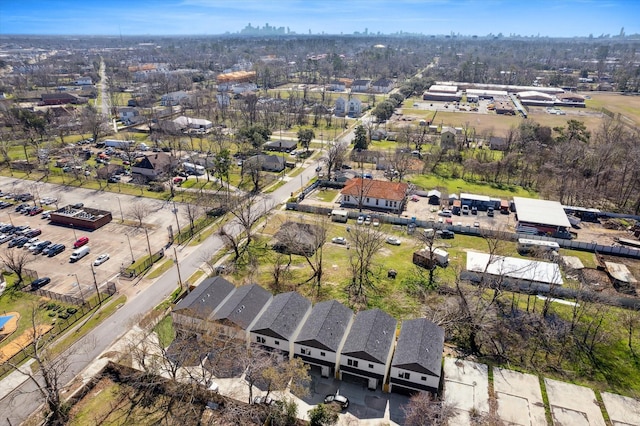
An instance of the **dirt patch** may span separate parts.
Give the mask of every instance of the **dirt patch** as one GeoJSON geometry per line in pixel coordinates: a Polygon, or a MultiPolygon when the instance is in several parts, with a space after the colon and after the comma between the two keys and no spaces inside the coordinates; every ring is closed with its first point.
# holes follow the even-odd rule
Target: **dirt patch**
{"type": "Polygon", "coordinates": [[[0,363],[2,363],[9,359],[19,352],[33,341],[35,336],[41,336],[50,330],[53,327],[50,325],[40,325],[33,329],[28,329],[6,346],[0,349],[0,363]]]}
{"type": "Polygon", "coordinates": [[[19,312],[9,312],[4,316],[13,316],[4,326],[0,335],[0,342],[16,331],[18,322],[20,316],[19,312]]]}

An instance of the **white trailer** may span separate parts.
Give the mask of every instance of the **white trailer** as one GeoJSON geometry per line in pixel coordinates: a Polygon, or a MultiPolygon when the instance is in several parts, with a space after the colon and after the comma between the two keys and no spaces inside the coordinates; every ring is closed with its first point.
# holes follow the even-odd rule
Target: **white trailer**
{"type": "Polygon", "coordinates": [[[189,162],[185,162],[181,165],[186,173],[192,174],[200,176],[205,174],[206,172],[205,168],[203,166],[194,164],[189,162]]]}
{"type": "Polygon", "coordinates": [[[348,221],[348,211],[346,210],[339,209],[335,209],[331,211],[331,221],[345,223],[348,221]]]}
{"type": "Polygon", "coordinates": [[[112,147],[118,149],[128,150],[135,142],[135,141],[126,140],[128,141],[119,140],[113,140],[109,139],[104,141],[104,146],[107,147],[112,147]]]}

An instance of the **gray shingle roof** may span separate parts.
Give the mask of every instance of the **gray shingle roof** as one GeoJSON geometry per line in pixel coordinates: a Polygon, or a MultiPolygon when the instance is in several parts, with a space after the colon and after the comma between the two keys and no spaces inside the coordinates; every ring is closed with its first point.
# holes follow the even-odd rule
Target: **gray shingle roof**
{"type": "Polygon", "coordinates": [[[408,320],[403,322],[395,353],[392,362],[392,366],[436,376],[440,377],[444,340],[444,330],[439,326],[423,318],[418,319],[408,320]]]}
{"type": "Polygon", "coordinates": [[[296,340],[296,343],[321,349],[337,352],[339,346],[353,315],[353,311],[335,300],[316,303],[302,328],[296,340]]]}
{"type": "Polygon", "coordinates": [[[311,305],[311,302],[296,292],[289,292],[276,295],[273,299],[267,310],[262,314],[251,331],[257,333],[273,337],[287,340],[291,340],[295,331],[300,324],[311,305]]]}
{"type": "Polygon", "coordinates": [[[257,316],[265,305],[269,302],[272,296],[271,293],[256,284],[251,284],[237,288],[229,298],[215,313],[213,319],[217,321],[228,322],[245,330],[257,316]]]}
{"type": "Polygon", "coordinates": [[[218,306],[236,287],[224,278],[219,277],[209,278],[205,280],[188,294],[187,296],[178,303],[174,309],[174,312],[181,313],[180,311],[189,311],[191,315],[197,318],[204,319],[211,315],[218,306]]]}
{"type": "Polygon", "coordinates": [[[395,339],[395,334],[397,322],[393,317],[378,309],[374,309],[361,312],[357,314],[341,353],[347,355],[366,360],[385,364],[395,339]]]}

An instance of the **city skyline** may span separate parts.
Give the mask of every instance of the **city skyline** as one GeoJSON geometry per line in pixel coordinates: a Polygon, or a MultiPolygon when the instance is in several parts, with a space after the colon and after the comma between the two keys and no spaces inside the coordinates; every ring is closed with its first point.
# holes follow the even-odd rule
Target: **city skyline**
{"type": "Polygon", "coordinates": [[[454,34],[483,36],[489,34],[560,37],[619,35],[623,27],[626,34],[640,34],[640,2],[628,0],[543,0],[531,2],[496,0],[481,1],[473,0],[369,0],[319,1],[281,0],[269,3],[257,0],[240,0],[233,2],[218,0],[140,0],[136,2],[113,0],[107,3],[55,0],[44,2],[36,0],[26,0],[19,2],[7,2],[0,6],[0,35],[216,35],[239,32],[249,24],[259,28],[266,24],[295,34],[352,34],[356,32],[374,34],[412,33],[417,34],[454,34]]]}

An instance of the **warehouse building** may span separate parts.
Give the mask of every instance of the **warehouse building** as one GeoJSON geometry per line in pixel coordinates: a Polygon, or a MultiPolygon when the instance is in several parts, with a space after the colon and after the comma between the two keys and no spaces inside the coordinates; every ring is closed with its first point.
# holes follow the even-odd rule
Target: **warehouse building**
{"type": "Polygon", "coordinates": [[[514,197],[513,200],[515,206],[517,217],[517,223],[516,232],[520,233],[538,235],[545,235],[557,238],[571,239],[572,237],[569,231],[571,225],[563,207],[559,202],[554,201],[533,199],[521,197],[514,197]]]}
{"type": "Polygon", "coordinates": [[[81,208],[77,208],[73,206],[66,206],[51,213],[50,218],[50,222],[54,224],[73,227],[77,229],[95,230],[109,223],[112,219],[111,212],[95,209],[83,207],[81,208]]]}

